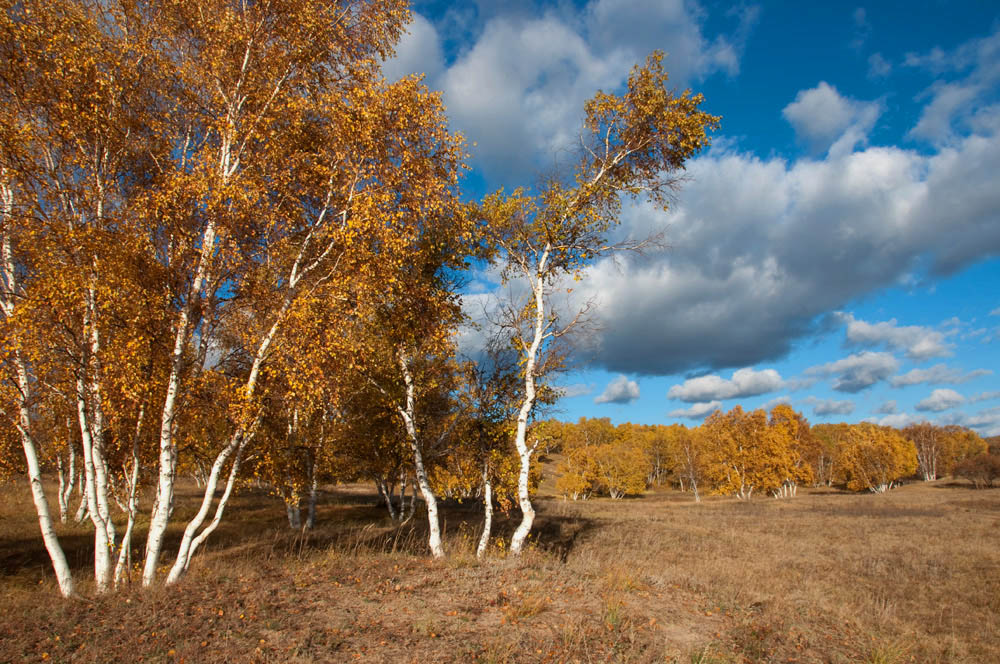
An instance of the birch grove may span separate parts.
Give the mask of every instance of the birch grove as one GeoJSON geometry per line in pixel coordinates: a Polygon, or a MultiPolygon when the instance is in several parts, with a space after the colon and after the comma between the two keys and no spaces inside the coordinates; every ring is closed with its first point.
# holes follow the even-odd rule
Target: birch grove
{"type": "MultiPolygon", "coordinates": [[[[224,2],[87,3],[67,1],[7,4],[2,16],[4,131],[0,157],[3,203],[5,347],[9,394],[4,403],[7,419],[20,433],[43,535],[64,594],[73,589],[44,498],[34,412],[72,412],[79,433],[84,503],[95,533],[95,579],[100,592],[122,579],[132,555],[131,541],[143,482],[155,484],[142,576],[144,585],[155,581],[172,515],[177,473],[195,464],[204,470],[202,504],[185,528],[167,582],[181,579],[198,547],[218,525],[238,478],[243,457],[256,441],[264,400],[305,307],[360,299],[406,257],[395,249],[413,243],[408,218],[427,214],[454,197],[460,143],[448,133],[439,101],[413,78],[387,85],[377,64],[389,54],[409,14],[404,2],[282,3],[260,5],[224,2]],[[204,399],[224,408],[228,430],[204,426],[204,399]],[[116,507],[125,517],[124,532],[116,527],[116,507]]],[[[69,493],[64,479],[58,498],[65,514],[69,493]]],[[[353,316],[350,306],[333,306],[340,315],[353,316]]]]}

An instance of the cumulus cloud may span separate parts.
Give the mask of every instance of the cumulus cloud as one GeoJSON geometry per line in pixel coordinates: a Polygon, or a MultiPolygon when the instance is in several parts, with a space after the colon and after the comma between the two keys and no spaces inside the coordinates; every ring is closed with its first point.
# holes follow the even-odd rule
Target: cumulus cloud
{"type": "Polygon", "coordinates": [[[792,400],[789,395],[783,395],[769,400],[760,407],[768,411],[774,407],[781,404],[791,404],[792,400]]]}
{"type": "Polygon", "coordinates": [[[811,397],[805,401],[813,405],[813,412],[816,416],[837,415],[849,415],[854,411],[855,405],[853,401],[847,400],[827,400],[811,397]]]}
{"type": "Polygon", "coordinates": [[[638,238],[667,226],[672,250],[614,263],[604,261],[590,269],[578,292],[582,301],[594,297],[601,326],[594,361],[608,370],[644,374],[668,374],[691,370],[749,366],[785,356],[796,339],[815,333],[825,322],[824,316],[861,295],[889,286],[927,264],[933,273],[947,274],[1000,251],[1000,187],[996,187],[993,174],[1000,171],[1000,135],[970,136],[954,148],[930,156],[895,148],[873,147],[838,158],[790,163],[718,149],[691,162],[678,202],[665,217],[647,205],[631,205],[624,211],[622,233],[638,238]]]}
{"type": "Polygon", "coordinates": [[[722,405],[721,401],[715,401],[700,403],[696,403],[686,409],[678,409],[670,412],[668,416],[698,420],[703,419],[714,411],[721,409],[722,405]]]}
{"type": "Polygon", "coordinates": [[[882,404],[873,412],[877,414],[889,415],[890,414],[896,414],[897,412],[898,405],[896,400],[888,400],[882,404]]]}
{"type": "Polygon", "coordinates": [[[916,405],[916,410],[921,411],[940,412],[954,407],[960,405],[966,401],[964,396],[951,389],[942,388],[933,390],[930,396],[922,400],[916,405]]]}
{"type": "Polygon", "coordinates": [[[956,412],[946,414],[941,417],[939,422],[945,424],[953,424],[970,428],[976,431],[983,436],[995,436],[1000,435],[1000,405],[971,414],[956,412]]]}
{"type": "Polygon", "coordinates": [[[651,50],[661,49],[669,53],[666,65],[674,83],[682,88],[714,71],[736,74],[749,27],[755,18],[755,10],[746,10],[733,34],[707,38],[702,27],[704,16],[696,4],[677,0],[638,3],[627,0],[594,0],[577,10],[566,4],[545,8],[514,8],[501,14],[488,11],[475,43],[463,50],[439,78],[452,123],[478,146],[472,149],[474,162],[492,181],[522,185],[525,176],[565,159],[566,150],[576,146],[583,105],[598,89],[612,90],[623,83],[631,67],[642,61],[651,50]]]}
{"type": "Polygon", "coordinates": [[[960,384],[971,380],[977,377],[992,374],[993,370],[978,369],[965,373],[958,369],[942,364],[938,364],[926,369],[914,369],[906,373],[893,377],[889,383],[894,387],[902,387],[924,383],[960,384]]]}
{"type": "Polygon", "coordinates": [[[777,370],[769,369],[755,371],[751,368],[745,368],[735,371],[729,380],[716,375],[709,375],[692,378],[670,388],[667,397],[691,403],[754,396],[781,389],[785,384],[777,370]]]}
{"type": "Polygon", "coordinates": [[[411,21],[395,49],[395,56],[383,63],[383,73],[388,80],[393,81],[410,74],[425,74],[427,82],[433,86],[437,78],[444,69],[444,58],[438,33],[435,27],[421,14],[413,12],[411,21]]]}
{"type": "Polygon", "coordinates": [[[974,127],[985,117],[997,115],[995,88],[1000,78],[1000,31],[995,31],[983,39],[972,40],[951,51],[935,48],[925,54],[907,54],[903,64],[929,71],[939,77],[923,94],[929,101],[925,106],[917,123],[907,136],[937,144],[954,143],[957,132],[963,125],[974,127]]]}
{"type": "Polygon", "coordinates": [[[587,395],[593,392],[594,386],[589,384],[579,383],[568,385],[555,388],[559,391],[561,397],[570,398],[587,395]]]}
{"type": "Polygon", "coordinates": [[[882,111],[880,102],[862,102],[843,97],[833,86],[821,81],[815,88],[800,91],[794,100],[783,109],[782,114],[792,125],[799,137],[818,151],[832,150],[841,153],[849,152],[857,144],[864,142],[882,111]]]}
{"type": "Polygon", "coordinates": [[[865,421],[871,422],[882,426],[886,426],[896,428],[903,428],[911,424],[926,420],[926,418],[921,416],[917,416],[907,413],[890,414],[880,418],[865,418],[865,421]]]}
{"type": "Polygon", "coordinates": [[[976,394],[968,399],[969,403],[976,403],[984,401],[997,399],[1000,398],[1000,391],[987,391],[976,394]]]}
{"type": "Polygon", "coordinates": [[[640,390],[636,381],[629,380],[625,375],[620,374],[610,382],[602,394],[595,398],[594,402],[599,404],[606,403],[627,404],[639,398],[640,394],[640,390]]]}
{"type": "Polygon", "coordinates": [[[846,324],[846,339],[849,344],[868,346],[885,345],[905,351],[907,356],[916,360],[923,360],[935,357],[951,355],[951,345],[945,341],[945,333],[922,326],[898,326],[895,318],[883,322],[871,323],[855,319],[852,314],[838,314],[846,324]]]}
{"type": "MultiPolygon", "coordinates": [[[[915,273],[949,274],[1000,252],[1000,190],[993,181],[1000,170],[1000,124],[984,125],[938,149],[921,151],[878,146],[829,151],[822,159],[763,158],[740,151],[725,141],[688,163],[686,182],[668,214],[642,203],[625,205],[619,235],[640,238],[667,228],[670,250],[592,266],[574,292],[575,303],[596,300],[592,364],[618,374],[659,375],[750,366],[784,357],[796,341],[830,325],[828,315],[864,295],[895,284],[915,273]]],[[[627,50],[651,45],[633,43],[624,51],[591,39],[594,26],[613,19],[612,5],[594,2],[579,10],[568,5],[543,15],[532,9],[484,18],[475,43],[461,51],[441,76],[453,124],[479,145],[476,159],[489,175],[522,185],[538,163],[550,163],[560,144],[573,138],[582,103],[598,87],[612,89],[639,58],[627,50]]],[[[715,37],[706,37],[696,11],[678,2],[632,4],[621,25],[642,26],[641,11],[677,17],[668,34],[696,27],[695,58],[664,44],[671,55],[666,64],[678,83],[729,68],[715,37]]],[[[858,123],[857,103],[828,86],[837,111],[829,125],[844,132],[858,123]]],[[[739,52],[738,38],[723,40],[739,52]]],[[[489,3],[479,3],[483,16],[489,3]]]]}
{"type": "Polygon", "coordinates": [[[898,368],[898,360],[890,353],[865,351],[858,354],[853,354],[840,360],[808,369],[806,373],[825,376],[834,376],[833,388],[838,391],[856,393],[890,377],[898,368]]]}

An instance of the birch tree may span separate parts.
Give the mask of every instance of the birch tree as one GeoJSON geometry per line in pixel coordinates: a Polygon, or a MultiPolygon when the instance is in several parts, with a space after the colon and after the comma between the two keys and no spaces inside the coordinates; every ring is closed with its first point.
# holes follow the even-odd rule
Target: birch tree
{"type": "Polygon", "coordinates": [[[902,432],[905,437],[912,442],[916,451],[919,471],[923,481],[931,481],[938,478],[938,465],[944,451],[945,435],[942,429],[927,422],[907,426],[902,432]]]}
{"type": "Polygon", "coordinates": [[[902,430],[902,435],[913,444],[916,449],[919,473],[924,481],[930,481],[951,473],[954,467],[964,459],[987,452],[987,447],[980,437],[969,429],[953,426],[936,426],[928,422],[922,422],[908,426],[902,430]]]}
{"type": "Polygon", "coordinates": [[[446,285],[439,270],[443,265],[435,257],[427,255],[423,263],[415,259],[409,278],[388,284],[369,333],[368,342],[369,353],[361,375],[382,394],[386,402],[399,416],[410,448],[415,480],[426,505],[428,524],[428,545],[433,556],[438,559],[445,555],[441,537],[437,498],[430,479],[430,465],[453,436],[460,419],[460,413],[453,397],[457,379],[457,370],[452,361],[454,350],[452,333],[461,318],[455,291],[446,285]]]}
{"type": "Polygon", "coordinates": [[[463,406],[468,416],[467,425],[463,432],[474,459],[481,470],[481,484],[484,513],[484,524],[477,546],[476,554],[480,559],[486,552],[492,532],[493,514],[495,501],[506,513],[516,496],[516,468],[508,449],[510,441],[509,431],[517,412],[516,388],[518,380],[516,356],[501,338],[494,337],[487,345],[478,361],[466,361],[463,366],[463,406]]]}
{"type": "Polygon", "coordinates": [[[770,410],[769,427],[786,441],[785,463],[783,469],[786,475],[778,488],[773,491],[774,496],[780,498],[795,497],[799,484],[812,482],[814,477],[813,471],[807,460],[816,444],[808,422],[803,416],[795,411],[788,404],[779,404],[770,410]]]}
{"type": "Polygon", "coordinates": [[[672,451],[674,472],[680,486],[681,491],[685,491],[685,483],[692,492],[696,503],[700,501],[700,488],[706,480],[707,452],[707,434],[701,427],[689,430],[681,425],[674,425],[670,428],[670,434],[673,439],[672,451]]]}
{"type": "Polygon", "coordinates": [[[892,489],[900,478],[908,476],[915,472],[918,467],[917,455],[914,445],[896,430],[888,427],[882,427],[869,423],[859,423],[848,426],[846,441],[840,451],[839,469],[848,489],[855,491],[869,490],[874,493],[884,493],[892,489]]]}
{"type": "Polygon", "coordinates": [[[750,500],[754,492],[766,494],[780,489],[789,477],[794,476],[796,455],[792,451],[792,441],[784,428],[769,426],[767,413],[761,409],[745,413],[739,405],[727,413],[717,411],[708,417],[701,427],[708,439],[707,470],[716,492],[735,495],[739,500],[750,500]]]}
{"type": "Polygon", "coordinates": [[[586,103],[579,157],[568,178],[548,178],[533,197],[520,189],[507,196],[501,191],[486,198],[481,209],[484,226],[499,253],[505,283],[518,281],[526,296],[507,303],[505,320],[522,361],[523,385],[514,441],[520,464],[519,497],[522,519],[512,538],[510,551],[519,555],[530,532],[535,514],[528,490],[530,463],[537,446],[527,440],[528,426],[544,376],[553,366],[555,344],[585,318],[587,307],[562,317],[552,306],[552,296],[564,277],[580,277],[593,262],[616,251],[642,248],[646,242],[611,243],[607,233],[618,224],[622,195],[648,199],[665,210],[685,161],[709,143],[708,131],[716,126],[718,119],[700,110],[702,95],[674,94],[667,88],[667,75],[662,66],[662,53],[655,53],[632,71],[622,95],[600,92],[586,103]]]}

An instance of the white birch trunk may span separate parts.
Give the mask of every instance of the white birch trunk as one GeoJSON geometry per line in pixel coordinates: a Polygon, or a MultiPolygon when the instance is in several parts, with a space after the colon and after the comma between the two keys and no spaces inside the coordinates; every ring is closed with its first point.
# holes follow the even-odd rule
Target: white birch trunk
{"type": "Polygon", "coordinates": [[[316,466],[315,455],[311,449],[309,452],[309,495],[305,528],[310,530],[315,527],[318,490],[318,479],[315,466],[316,466]]]}
{"type": "Polygon", "coordinates": [[[82,377],[78,377],[76,398],[77,410],[84,456],[85,480],[88,513],[94,526],[95,547],[94,560],[94,572],[97,593],[102,593],[107,591],[112,580],[111,555],[114,543],[109,541],[107,522],[98,505],[98,483],[96,478],[98,463],[95,456],[90,424],[85,401],[85,385],[82,377]]]}
{"type": "Polygon", "coordinates": [[[401,523],[406,523],[415,516],[417,497],[417,488],[415,478],[411,487],[409,481],[409,474],[407,473],[404,478],[400,496],[401,496],[400,507],[401,523]],[[410,498],[408,506],[405,503],[405,493],[407,486],[410,486],[410,498]]]}
{"type": "Polygon", "coordinates": [[[489,476],[489,467],[488,462],[484,464],[483,479],[484,520],[483,531],[478,544],[476,554],[477,558],[481,558],[486,552],[491,533],[493,513],[492,496],[492,483],[489,476]]]}
{"type": "Polygon", "coordinates": [[[96,505],[102,521],[109,551],[114,551],[116,538],[109,498],[109,473],[105,449],[105,425],[100,378],[101,368],[100,358],[101,346],[98,326],[96,294],[92,286],[86,293],[86,314],[84,322],[85,333],[88,341],[87,361],[84,365],[84,372],[90,372],[90,385],[83,389],[84,401],[87,416],[86,423],[90,429],[90,441],[93,464],[96,505]]]}
{"type": "MultiPolygon", "coordinates": [[[[26,461],[29,482],[43,540],[54,570],[61,593],[64,597],[70,597],[74,592],[73,578],[60,543],[54,529],[42,483],[36,445],[31,434],[29,412],[27,408],[19,403],[19,430],[26,461]]],[[[24,369],[18,366],[18,380],[23,389],[27,387],[26,373],[22,384],[21,375],[24,369]]],[[[17,364],[22,364],[21,359],[16,359],[17,364]]],[[[20,354],[17,350],[15,356],[20,354]]]]}
{"type": "Polygon", "coordinates": [[[528,447],[526,441],[527,422],[533,407],[536,396],[535,379],[535,368],[544,333],[544,283],[543,278],[549,253],[552,249],[547,245],[543,253],[531,284],[535,301],[535,319],[533,339],[525,354],[525,395],[518,415],[515,442],[520,464],[518,487],[518,499],[522,514],[522,520],[512,536],[510,551],[515,556],[520,554],[533,524],[535,513],[529,496],[529,479],[531,455],[534,450],[528,447]]]}
{"type": "Polygon", "coordinates": [[[428,481],[424,466],[420,442],[415,424],[415,385],[409,370],[408,358],[400,351],[399,361],[406,389],[406,400],[405,407],[399,407],[398,410],[404,422],[414,459],[416,483],[419,488],[427,506],[429,533],[428,545],[434,558],[443,558],[444,552],[441,541],[440,528],[436,497],[428,481]]]}
{"type": "MultiPolygon", "coordinates": [[[[149,586],[154,579],[165,532],[173,505],[173,484],[176,473],[177,451],[173,439],[174,424],[184,351],[187,346],[195,303],[199,297],[209,274],[216,238],[216,221],[214,217],[208,223],[202,238],[202,247],[196,272],[188,298],[181,310],[176,327],[171,367],[161,421],[160,442],[160,470],[157,495],[151,518],[143,576],[143,586],[149,586]]],[[[283,303],[270,329],[259,345],[246,385],[246,396],[248,400],[253,397],[257,379],[264,360],[280,325],[290,308],[298,284],[304,276],[315,269],[330,253],[334,246],[332,242],[311,263],[306,264],[306,254],[315,230],[326,223],[333,191],[331,184],[326,203],[303,241],[289,274],[283,303]]],[[[240,168],[240,153],[238,148],[234,155],[234,133],[242,107],[242,101],[233,101],[226,112],[226,129],[221,136],[218,172],[223,184],[228,183],[240,168]]],[[[195,542],[190,552],[176,561],[170,574],[173,578],[177,569],[186,569],[192,551],[202,539],[215,529],[218,522],[214,521],[195,542]]],[[[246,45],[241,75],[231,99],[240,99],[240,87],[245,79],[246,69],[251,61],[252,40],[246,45]]],[[[238,470],[240,454],[249,437],[245,425],[239,425],[232,438],[241,440],[233,468],[238,470]]],[[[285,81],[283,77],[277,84],[272,94],[273,99],[285,81]]],[[[221,502],[216,516],[221,517],[223,506],[221,502]]]]}
{"type": "Polygon", "coordinates": [[[138,490],[139,468],[138,457],[133,455],[133,467],[129,483],[129,490],[127,506],[128,510],[126,527],[119,545],[119,553],[113,576],[114,587],[118,587],[124,577],[125,570],[131,568],[131,543],[138,506],[138,490]]]}
{"type": "Polygon", "coordinates": [[[183,559],[179,553],[176,561],[167,578],[167,584],[170,585],[179,581],[187,570],[191,559],[198,548],[217,527],[221,520],[230,497],[238,475],[246,440],[237,448],[232,464],[225,489],[219,501],[212,521],[191,542],[183,559]]]}
{"type": "Polygon", "coordinates": [[[87,499],[85,485],[85,470],[82,466],[78,474],[79,479],[78,486],[78,492],[80,499],[74,518],[76,523],[82,523],[87,517],[87,499]]]}
{"type": "Polygon", "coordinates": [[[71,441],[68,444],[68,456],[69,462],[68,472],[64,472],[63,464],[61,455],[57,456],[59,488],[58,498],[60,517],[61,523],[66,523],[68,519],[69,503],[76,480],[76,462],[75,449],[71,441]]]}
{"type": "Polygon", "coordinates": [[[138,492],[140,468],[139,449],[139,444],[145,412],[145,404],[140,409],[137,419],[136,427],[132,447],[132,469],[128,483],[128,494],[126,506],[127,518],[126,528],[119,546],[119,553],[113,576],[114,587],[118,587],[124,577],[125,571],[131,568],[131,544],[135,521],[138,510],[138,492]]]}
{"type": "MultiPolygon", "coordinates": [[[[238,472],[243,449],[252,437],[259,418],[259,414],[252,423],[240,422],[226,446],[219,454],[206,481],[202,505],[195,517],[188,524],[183,535],[180,548],[167,580],[168,585],[179,580],[188,567],[196,549],[216,528],[223,514],[238,472]],[[194,535],[203,523],[214,496],[219,474],[224,464],[234,452],[236,453],[226,490],[218,505],[214,519],[199,535],[194,535]]],[[[312,231],[306,238],[290,271],[287,288],[281,305],[270,328],[260,341],[243,391],[249,402],[254,396],[258,379],[269,350],[275,339],[279,328],[291,307],[297,285],[306,274],[316,267],[317,261],[303,269],[304,254],[312,231]]],[[[150,570],[149,547],[147,547],[147,568],[144,572],[144,585],[150,585],[155,574],[155,568],[150,570]]],[[[176,466],[176,450],[173,450],[174,464],[176,466]]],[[[162,531],[158,545],[162,546],[162,531]]],[[[162,459],[161,455],[161,481],[162,477],[162,459]]],[[[152,523],[150,534],[152,538],[152,523]]]]}
{"type": "Polygon", "coordinates": [[[417,487],[415,477],[412,483],[410,481],[410,476],[408,472],[402,473],[402,479],[400,491],[400,498],[399,511],[401,523],[406,523],[413,517],[416,511],[417,491],[417,487]],[[409,487],[410,493],[409,503],[406,502],[406,492],[409,487]]]}
{"type": "Polygon", "coordinates": [[[301,510],[297,498],[294,503],[286,501],[286,513],[288,520],[290,529],[295,530],[301,529],[301,510]]]}
{"type": "Polygon", "coordinates": [[[381,478],[376,478],[375,481],[377,491],[387,508],[391,519],[396,522],[398,516],[393,501],[393,497],[390,492],[386,482],[381,478]]]}
{"type": "Polygon", "coordinates": [[[159,468],[157,492],[153,507],[147,540],[142,582],[147,588],[154,580],[165,534],[173,508],[174,493],[177,459],[177,450],[173,439],[178,396],[180,389],[184,360],[184,352],[187,347],[195,301],[199,298],[205,283],[215,246],[216,222],[213,217],[208,223],[202,238],[202,246],[194,279],[187,298],[180,311],[174,332],[174,342],[171,357],[171,368],[162,410],[159,440],[159,468]]]}
{"type": "Polygon", "coordinates": [[[205,529],[210,533],[215,528],[224,508],[223,499],[227,501],[234,481],[234,473],[238,472],[240,455],[245,441],[242,436],[234,437],[230,442],[217,456],[207,479],[202,502],[199,510],[185,528],[178,553],[167,579],[168,585],[179,580],[188,567],[198,542],[203,541],[205,533],[197,534],[203,524],[212,504],[217,484],[223,468],[231,456],[236,453],[226,490],[217,510],[216,520],[205,529]]]}
{"type": "MultiPolygon", "coordinates": [[[[38,449],[34,438],[30,412],[30,383],[26,364],[20,347],[15,347],[12,355],[16,375],[18,416],[15,425],[19,432],[26,461],[28,479],[43,541],[53,567],[61,593],[65,598],[74,594],[73,579],[63,550],[55,532],[41,477],[38,449]]],[[[2,269],[3,291],[0,302],[6,320],[10,320],[15,312],[15,299],[20,291],[14,264],[12,243],[9,224],[13,213],[13,190],[6,178],[6,172],[0,170],[0,204],[2,228],[2,269]]]]}

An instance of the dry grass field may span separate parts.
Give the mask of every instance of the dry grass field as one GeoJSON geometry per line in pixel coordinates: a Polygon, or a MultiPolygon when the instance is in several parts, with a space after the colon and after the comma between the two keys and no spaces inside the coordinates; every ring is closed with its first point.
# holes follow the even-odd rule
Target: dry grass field
{"type": "MultiPolygon", "coordinates": [[[[25,486],[19,483],[0,487],[0,662],[675,662],[687,664],[737,662],[867,662],[875,664],[914,662],[1000,663],[1000,489],[977,491],[962,482],[943,481],[907,485],[883,496],[812,489],[791,500],[756,499],[748,504],[715,497],[695,506],[688,495],[661,491],[636,500],[571,502],[542,497],[532,549],[520,559],[508,559],[499,546],[481,563],[472,554],[480,518],[473,505],[449,505],[444,514],[449,557],[440,563],[427,559],[420,524],[394,529],[366,487],[328,487],[322,497],[317,530],[304,536],[288,531],[280,502],[260,492],[245,490],[179,587],[145,592],[136,587],[95,599],[85,580],[93,540],[84,526],[59,528],[81,589],[81,599],[60,600],[45,558],[25,486]]],[[[175,516],[192,510],[193,487],[188,487],[175,516]]],[[[508,534],[515,524],[501,521],[501,534],[508,534]]]]}

